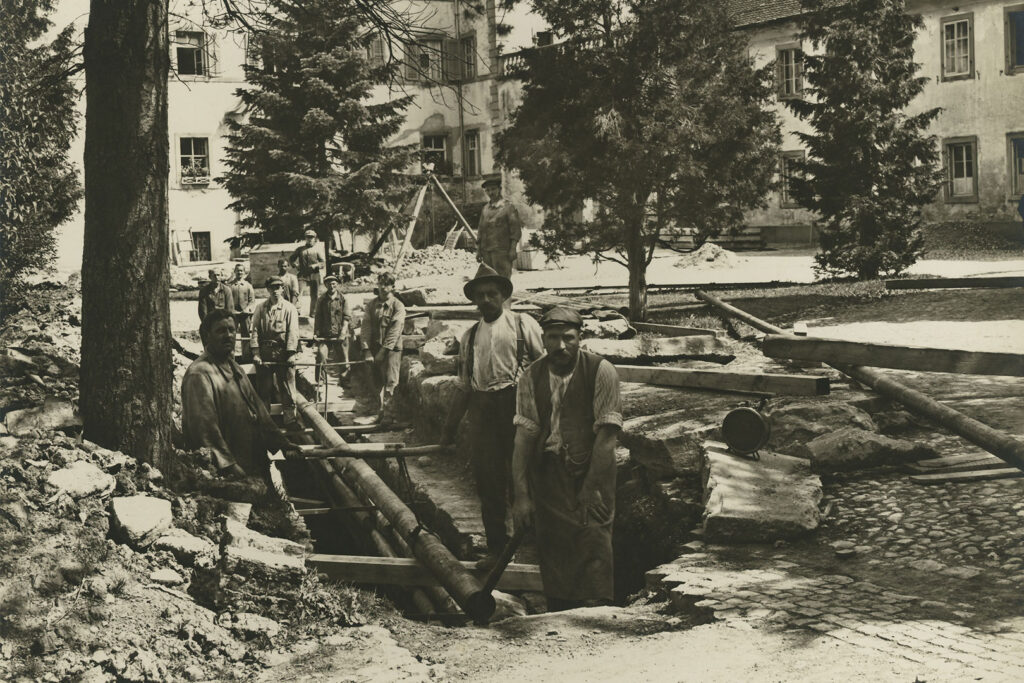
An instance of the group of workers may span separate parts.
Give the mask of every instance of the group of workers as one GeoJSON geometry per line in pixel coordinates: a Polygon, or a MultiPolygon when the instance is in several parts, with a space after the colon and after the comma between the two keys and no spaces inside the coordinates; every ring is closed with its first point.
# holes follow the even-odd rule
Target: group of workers
{"type": "MultiPolygon", "coordinates": [[[[513,286],[510,278],[522,224],[514,207],[501,198],[500,181],[485,184],[490,201],[482,214],[478,241],[480,268],[463,289],[481,317],[460,339],[458,370],[460,392],[449,410],[442,432],[442,445],[453,445],[461,431],[460,447],[468,453],[480,502],[488,554],[477,563],[482,570],[493,567],[515,531],[533,528],[549,610],[609,602],[613,597],[612,538],[616,471],[614,451],[622,420],[617,374],[611,363],[580,348],[583,321],[576,311],[556,306],[539,319],[509,309],[513,286]]],[[[183,427],[188,447],[210,447],[219,472],[267,477],[267,448],[293,454],[297,449],[271,420],[265,403],[275,382],[279,387],[286,417],[294,403],[295,359],[298,349],[297,281],[286,270],[291,263],[310,291],[318,365],[348,362],[352,318],[337,276],[320,279],[320,261],[307,232],[307,244],[279,263],[279,275],[267,279],[268,298],[257,304],[240,268],[227,286],[212,275],[199,300],[204,353],[188,368],[182,385],[183,427]],[[234,358],[235,334],[248,326],[258,385],[255,389],[234,358]],[[322,283],[328,290],[316,297],[322,283]]],[[[365,304],[358,342],[377,385],[382,409],[388,407],[398,383],[406,310],[394,292],[395,278],[389,273],[379,274],[375,296],[365,304]]]]}

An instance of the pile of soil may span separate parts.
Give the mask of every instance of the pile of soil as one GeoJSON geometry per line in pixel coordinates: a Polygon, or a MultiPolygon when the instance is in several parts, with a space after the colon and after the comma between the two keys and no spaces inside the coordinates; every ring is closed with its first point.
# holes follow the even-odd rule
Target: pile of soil
{"type": "Polygon", "coordinates": [[[746,259],[711,242],[705,242],[701,247],[681,257],[675,262],[675,266],[679,268],[719,268],[724,269],[736,267],[745,263],[746,259]]]}
{"type": "MultiPolygon", "coordinates": [[[[461,249],[445,250],[442,245],[432,245],[425,248],[416,250],[410,249],[406,252],[401,266],[396,274],[396,279],[401,280],[431,276],[473,275],[478,265],[475,254],[461,249]]],[[[355,279],[353,284],[371,284],[376,282],[376,273],[355,279]]],[[[390,265],[386,270],[390,272],[390,265]]]]}

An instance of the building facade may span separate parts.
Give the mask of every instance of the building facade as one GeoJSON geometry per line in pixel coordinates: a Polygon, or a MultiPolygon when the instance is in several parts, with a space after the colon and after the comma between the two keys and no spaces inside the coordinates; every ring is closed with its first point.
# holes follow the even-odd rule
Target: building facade
{"type": "MultiPolygon", "coordinates": [[[[929,79],[922,93],[911,105],[910,114],[935,107],[942,108],[930,129],[940,147],[947,178],[932,204],[924,212],[926,221],[970,221],[1012,234],[1024,234],[1016,208],[1024,189],[1024,54],[1024,4],[987,0],[967,1],[952,5],[926,0],[908,0],[908,11],[921,14],[925,23],[915,39],[915,60],[923,66],[918,74],[929,79]]],[[[801,64],[802,46],[797,23],[800,0],[733,0],[739,28],[747,34],[750,54],[759,66],[775,60],[777,107],[784,134],[779,160],[780,188],[769,199],[767,208],[749,213],[749,224],[759,226],[768,244],[816,244],[813,214],[795,204],[787,192],[790,161],[805,154],[796,133],[809,129],[784,106],[785,99],[804,96],[801,64]]]]}

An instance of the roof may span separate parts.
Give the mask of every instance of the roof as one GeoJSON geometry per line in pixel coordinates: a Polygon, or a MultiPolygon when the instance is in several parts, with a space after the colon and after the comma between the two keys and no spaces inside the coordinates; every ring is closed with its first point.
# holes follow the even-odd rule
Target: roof
{"type": "Polygon", "coordinates": [[[800,0],[728,0],[731,13],[737,27],[742,27],[775,22],[792,18],[801,14],[801,5],[800,0]]]}

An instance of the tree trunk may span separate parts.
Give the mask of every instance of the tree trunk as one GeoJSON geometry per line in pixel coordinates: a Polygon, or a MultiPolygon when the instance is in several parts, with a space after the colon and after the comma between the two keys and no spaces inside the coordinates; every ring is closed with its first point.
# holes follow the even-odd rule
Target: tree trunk
{"type": "Polygon", "coordinates": [[[646,271],[647,263],[645,246],[641,237],[641,228],[638,224],[634,229],[630,230],[627,247],[627,259],[629,275],[629,304],[630,320],[634,322],[642,322],[647,320],[647,294],[646,271]]]}
{"type": "Polygon", "coordinates": [[[171,442],[172,406],[172,368],[169,299],[169,246],[167,200],[168,163],[167,87],[169,59],[167,0],[91,0],[84,52],[86,72],[85,223],[82,280],[83,309],[80,402],[85,437],[107,448],[118,449],[160,467],[173,452],[171,442]]]}

